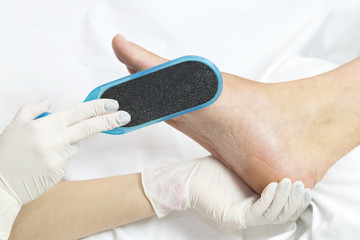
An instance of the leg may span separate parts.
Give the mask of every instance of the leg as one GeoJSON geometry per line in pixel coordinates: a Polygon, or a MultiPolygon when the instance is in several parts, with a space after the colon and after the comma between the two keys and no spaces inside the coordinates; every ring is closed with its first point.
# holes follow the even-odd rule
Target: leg
{"type": "MultiPolygon", "coordinates": [[[[307,187],[313,187],[336,161],[360,143],[360,109],[356,106],[360,99],[360,58],[333,71],[309,78],[290,82],[274,84],[263,84],[229,74],[223,73],[224,85],[223,91],[217,102],[208,107],[167,121],[167,123],[181,131],[199,143],[230,168],[259,194],[268,183],[288,177],[295,181],[300,180],[304,182],[307,187]]],[[[118,35],[113,40],[114,51],[119,60],[125,64],[131,73],[149,68],[167,61],[126,40],[118,35]]]]}
{"type": "Polygon", "coordinates": [[[143,191],[140,174],[131,174],[129,175],[82,181],[70,182],[61,182],[48,192],[37,199],[23,206],[14,224],[10,239],[37,239],[35,240],[48,239],[56,240],[65,239],[77,239],[121,225],[148,217],[155,214],[151,205],[143,191]]]}

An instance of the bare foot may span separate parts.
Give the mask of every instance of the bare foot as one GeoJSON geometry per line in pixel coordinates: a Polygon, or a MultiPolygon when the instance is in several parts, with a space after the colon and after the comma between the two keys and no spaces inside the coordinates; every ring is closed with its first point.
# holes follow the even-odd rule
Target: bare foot
{"type": "MultiPolygon", "coordinates": [[[[275,84],[264,84],[238,77],[234,75],[223,73],[224,87],[220,98],[211,106],[167,121],[166,122],[195,140],[230,168],[246,182],[252,188],[260,194],[267,184],[273,181],[279,181],[286,177],[290,178],[294,181],[299,180],[303,181],[306,187],[313,187],[325,174],[332,165],[345,154],[355,147],[360,144],[360,109],[356,106],[360,99],[360,73],[354,72],[353,69],[360,69],[360,60],[358,59],[335,70],[321,75],[295,81],[275,84]]],[[[118,59],[126,65],[131,73],[149,68],[167,61],[125,39],[118,35],[113,40],[113,48],[118,59]]]]}

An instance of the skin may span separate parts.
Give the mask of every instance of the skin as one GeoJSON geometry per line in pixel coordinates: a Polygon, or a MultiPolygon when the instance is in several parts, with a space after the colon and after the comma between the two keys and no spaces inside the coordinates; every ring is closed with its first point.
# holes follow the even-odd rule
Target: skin
{"type": "MultiPolygon", "coordinates": [[[[333,71],[309,78],[284,83],[270,84],[263,84],[223,72],[224,89],[217,102],[206,108],[167,121],[167,123],[185,133],[203,146],[229,167],[259,194],[267,184],[289,176],[293,181],[302,180],[308,188],[314,186],[337,160],[352,149],[360,144],[360,111],[356,104],[360,101],[360,59],[356,59],[333,71]]],[[[154,212],[142,189],[140,174],[133,174],[123,176],[75,182],[61,182],[50,191],[39,198],[23,207],[15,222],[10,239],[77,239],[95,233],[154,215],[154,212]]],[[[117,35],[113,40],[114,51],[119,60],[125,64],[131,73],[149,68],[162,63],[166,60],[117,35]]]]}
{"type": "MultiPolygon", "coordinates": [[[[259,194],[269,182],[277,182],[286,177],[294,181],[301,180],[307,187],[312,188],[325,174],[334,163],[360,143],[360,110],[358,106],[360,99],[360,57],[332,71],[312,77],[289,82],[270,84],[261,83],[242,78],[228,73],[222,73],[224,85],[220,98],[211,106],[167,121],[167,123],[184,133],[196,141],[231,169],[253,189],[259,194]]],[[[130,73],[140,71],[168,61],[127,40],[122,35],[116,35],[113,40],[113,49],[118,59],[127,66],[130,73]]]]}
{"type": "Polygon", "coordinates": [[[141,173],[98,179],[82,181],[61,182],[48,192],[35,200],[23,206],[14,224],[10,238],[12,240],[34,239],[39,240],[45,239],[60,240],[78,239],[96,233],[155,215],[151,205],[144,193],[141,181],[141,173]]]}

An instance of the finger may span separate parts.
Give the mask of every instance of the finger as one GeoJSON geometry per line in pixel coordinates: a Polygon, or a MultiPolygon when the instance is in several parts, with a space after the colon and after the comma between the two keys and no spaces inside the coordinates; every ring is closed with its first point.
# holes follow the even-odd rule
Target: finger
{"type": "Polygon", "coordinates": [[[115,100],[109,99],[100,99],[78,104],[66,109],[56,113],[54,113],[48,116],[49,119],[56,119],[62,121],[66,126],[70,126],[74,124],[93,117],[98,116],[117,111],[119,107],[119,103],[115,100]]]}
{"type": "Polygon", "coordinates": [[[275,221],[271,223],[283,223],[288,221],[301,206],[304,198],[305,191],[304,184],[300,181],[296,181],[292,186],[291,192],[284,207],[279,215],[275,220],[275,221]]]}
{"type": "Polygon", "coordinates": [[[72,144],[98,133],[116,128],[125,125],[130,122],[131,119],[130,114],[124,111],[119,111],[117,112],[108,114],[100,116],[85,120],[73,125],[68,128],[68,132],[67,134],[69,143],[72,144]]]}
{"type": "Polygon", "coordinates": [[[273,182],[268,185],[263,191],[260,198],[252,205],[248,208],[245,214],[245,218],[246,226],[250,226],[255,224],[268,208],[271,204],[274,198],[278,184],[278,183],[273,182]]]}
{"type": "Polygon", "coordinates": [[[289,221],[296,221],[307,208],[308,207],[310,203],[312,198],[312,194],[311,190],[307,188],[305,190],[301,204],[301,205],[291,218],[290,217],[289,221]]]}
{"type": "Polygon", "coordinates": [[[292,183],[290,179],[286,178],[282,180],[281,180],[277,188],[273,201],[262,217],[261,222],[263,221],[267,223],[269,223],[276,219],[284,207],[289,196],[291,191],[292,183]]]}
{"type": "Polygon", "coordinates": [[[48,111],[52,104],[50,100],[49,99],[45,99],[33,104],[27,104],[23,106],[19,109],[12,122],[24,121],[28,121],[33,120],[40,115],[45,112],[48,111]]]}
{"type": "Polygon", "coordinates": [[[113,50],[118,60],[124,64],[131,69],[138,71],[141,71],[158,65],[167,62],[168,60],[158,56],[155,54],[132,42],[126,40],[122,35],[118,34],[113,38],[112,43],[113,50]]]}

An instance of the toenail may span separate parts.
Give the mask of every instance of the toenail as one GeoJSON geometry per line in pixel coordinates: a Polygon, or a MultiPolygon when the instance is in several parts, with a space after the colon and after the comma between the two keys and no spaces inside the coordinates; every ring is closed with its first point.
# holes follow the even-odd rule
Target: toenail
{"type": "Polygon", "coordinates": [[[122,37],[120,38],[126,39],[124,35],[120,33],[118,33],[117,36],[122,37]]]}

